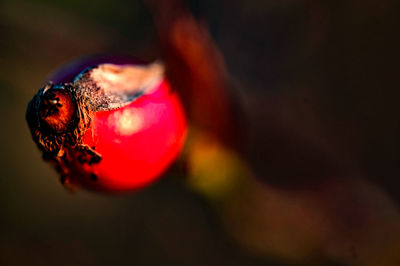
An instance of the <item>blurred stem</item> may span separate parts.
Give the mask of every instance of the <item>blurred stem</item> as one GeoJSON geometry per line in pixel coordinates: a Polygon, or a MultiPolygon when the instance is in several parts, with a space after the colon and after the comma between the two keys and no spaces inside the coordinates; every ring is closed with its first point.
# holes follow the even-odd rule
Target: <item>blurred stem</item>
{"type": "Polygon", "coordinates": [[[212,39],[207,29],[203,24],[196,20],[183,2],[179,0],[148,0],[147,3],[153,15],[159,41],[160,50],[166,65],[167,75],[173,87],[177,89],[182,98],[191,123],[197,128],[215,136],[221,142],[230,146],[236,146],[238,141],[234,124],[233,113],[234,107],[229,95],[228,86],[228,76],[222,55],[212,39]]]}

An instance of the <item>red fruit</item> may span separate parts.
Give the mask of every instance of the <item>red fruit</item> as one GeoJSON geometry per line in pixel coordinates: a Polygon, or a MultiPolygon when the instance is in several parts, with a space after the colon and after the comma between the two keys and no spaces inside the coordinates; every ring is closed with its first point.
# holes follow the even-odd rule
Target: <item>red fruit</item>
{"type": "MultiPolygon", "coordinates": [[[[181,150],[185,139],[187,127],[185,116],[179,97],[159,70],[160,65],[138,65],[134,66],[122,65],[101,64],[96,68],[87,69],[77,76],[73,83],[47,84],[34,98],[28,107],[27,118],[33,137],[46,158],[54,162],[62,176],[62,182],[69,187],[80,186],[91,189],[111,191],[119,191],[135,189],[146,185],[156,180],[176,158],[181,150]],[[74,104],[70,104],[66,95],[70,96],[74,104]]],[[[66,82],[70,75],[68,67],[63,75],[55,74],[57,82],[66,82]]]]}
{"type": "Polygon", "coordinates": [[[102,161],[98,164],[94,164],[88,171],[83,167],[78,167],[78,172],[72,176],[71,181],[91,186],[115,190],[131,189],[143,186],[155,180],[169,165],[178,155],[183,145],[186,129],[186,123],[182,108],[176,93],[171,93],[169,85],[165,80],[157,86],[154,92],[142,96],[125,107],[110,111],[103,111],[93,114],[91,127],[84,136],[84,143],[96,147],[96,151],[102,155],[102,161]],[[97,182],[93,182],[89,178],[84,177],[84,173],[92,173],[97,175],[97,182]]]}

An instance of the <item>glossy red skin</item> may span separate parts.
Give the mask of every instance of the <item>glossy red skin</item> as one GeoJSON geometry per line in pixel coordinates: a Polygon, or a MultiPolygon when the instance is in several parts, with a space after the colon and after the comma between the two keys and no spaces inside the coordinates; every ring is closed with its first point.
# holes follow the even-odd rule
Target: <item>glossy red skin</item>
{"type": "Polygon", "coordinates": [[[84,143],[96,148],[94,149],[103,156],[99,164],[80,164],[77,159],[71,170],[71,182],[90,189],[112,191],[119,191],[137,189],[155,181],[178,156],[182,148],[186,136],[187,124],[182,106],[176,92],[171,91],[169,84],[164,80],[153,92],[143,95],[125,107],[109,111],[96,112],[91,114],[91,126],[84,136],[84,143]],[[92,180],[94,172],[98,180],[92,180]]]}
{"type": "MultiPolygon", "coordinates": [[[[182,105],[177,93],[171,89],[168,81],[164,79],[161,83],[127,105],[121,108],[109,111],[91,112],[91,126],[85,134],[83,142],[91,147],[95,147],[96,152],[101,153],[102,159],[98,164],[80,164],[73,149],[69,151],[73,163],[69,167],[69,180],[70,184],[89,189],[112,192],[127,191],[143,187],[157,180],[178,156],[183,146],[186,137],[187,123],[182,105]]],[[[55,74],[54,82],[63,82],[70,81],[72,76],[78,73],[89,64],[86,60],[82,62],[65,68],[55,74]]],[[[107,58],[99,60],[95,63],[115,63],[107,58]]]]}

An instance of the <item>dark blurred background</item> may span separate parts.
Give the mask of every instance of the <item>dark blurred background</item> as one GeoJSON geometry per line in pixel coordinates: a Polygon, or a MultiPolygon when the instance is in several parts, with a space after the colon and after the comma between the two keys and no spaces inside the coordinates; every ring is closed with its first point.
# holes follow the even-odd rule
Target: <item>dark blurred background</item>
{"type": "Polygon", "coordinates": [[[0,169],[0,265],[400,265],[400,218],[398,205],[400,201],[400,112],[398,82],[399,43],[398,38],[398,1],[384,0],[314,1],[310,0],[188,1],[188,5],[197,18],[207,25],[226,62],[232,80],[246,107],[249,132],[244,154],[256,178],[227,204],[216,204],[194,191],[179,177],[166,178],[145,190],[122,196],[110,196],[81,191],[73,195],[66,192],[59,183],[55,171],[42,161],[40,153],[31,139],[24,117],[26,104],[56,68],[67,62],[83,56],[106,53],[125,53],[151,61],[159,56],[152,17],[142,1],[53,1],[43,0],[19,1],[3,0],[0,4],[0,169]]]}

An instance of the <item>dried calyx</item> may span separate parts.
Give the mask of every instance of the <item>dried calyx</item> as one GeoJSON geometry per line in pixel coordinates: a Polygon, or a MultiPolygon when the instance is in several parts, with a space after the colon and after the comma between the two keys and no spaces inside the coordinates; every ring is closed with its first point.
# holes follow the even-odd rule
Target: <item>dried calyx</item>
{"type": "Polygon", "coordinates": [[[59,84],[55,85],[50,82],[37,93],[29,103],[26,114],[26,118],[34,140],[45,154],[57,155],[64,146],[74,147],[82,142],[82,137],[84,133],[90,125],[90,119],[88,107],[84,103],[84,99],[77,94],[75,88],[70,84],[59,84]]]}
{"type": "Polygon", "coordinates": [[[61,133],[66,131],[70,128],[72,120],[76,110],[76,107],[71,97],[71,94],[65,88],[65,86],[56,86],[44,90],[42,95],[40,97],[40,101],[38,113],[39,119],[43,122],[53,131],[57,133],[61,133]]]}

